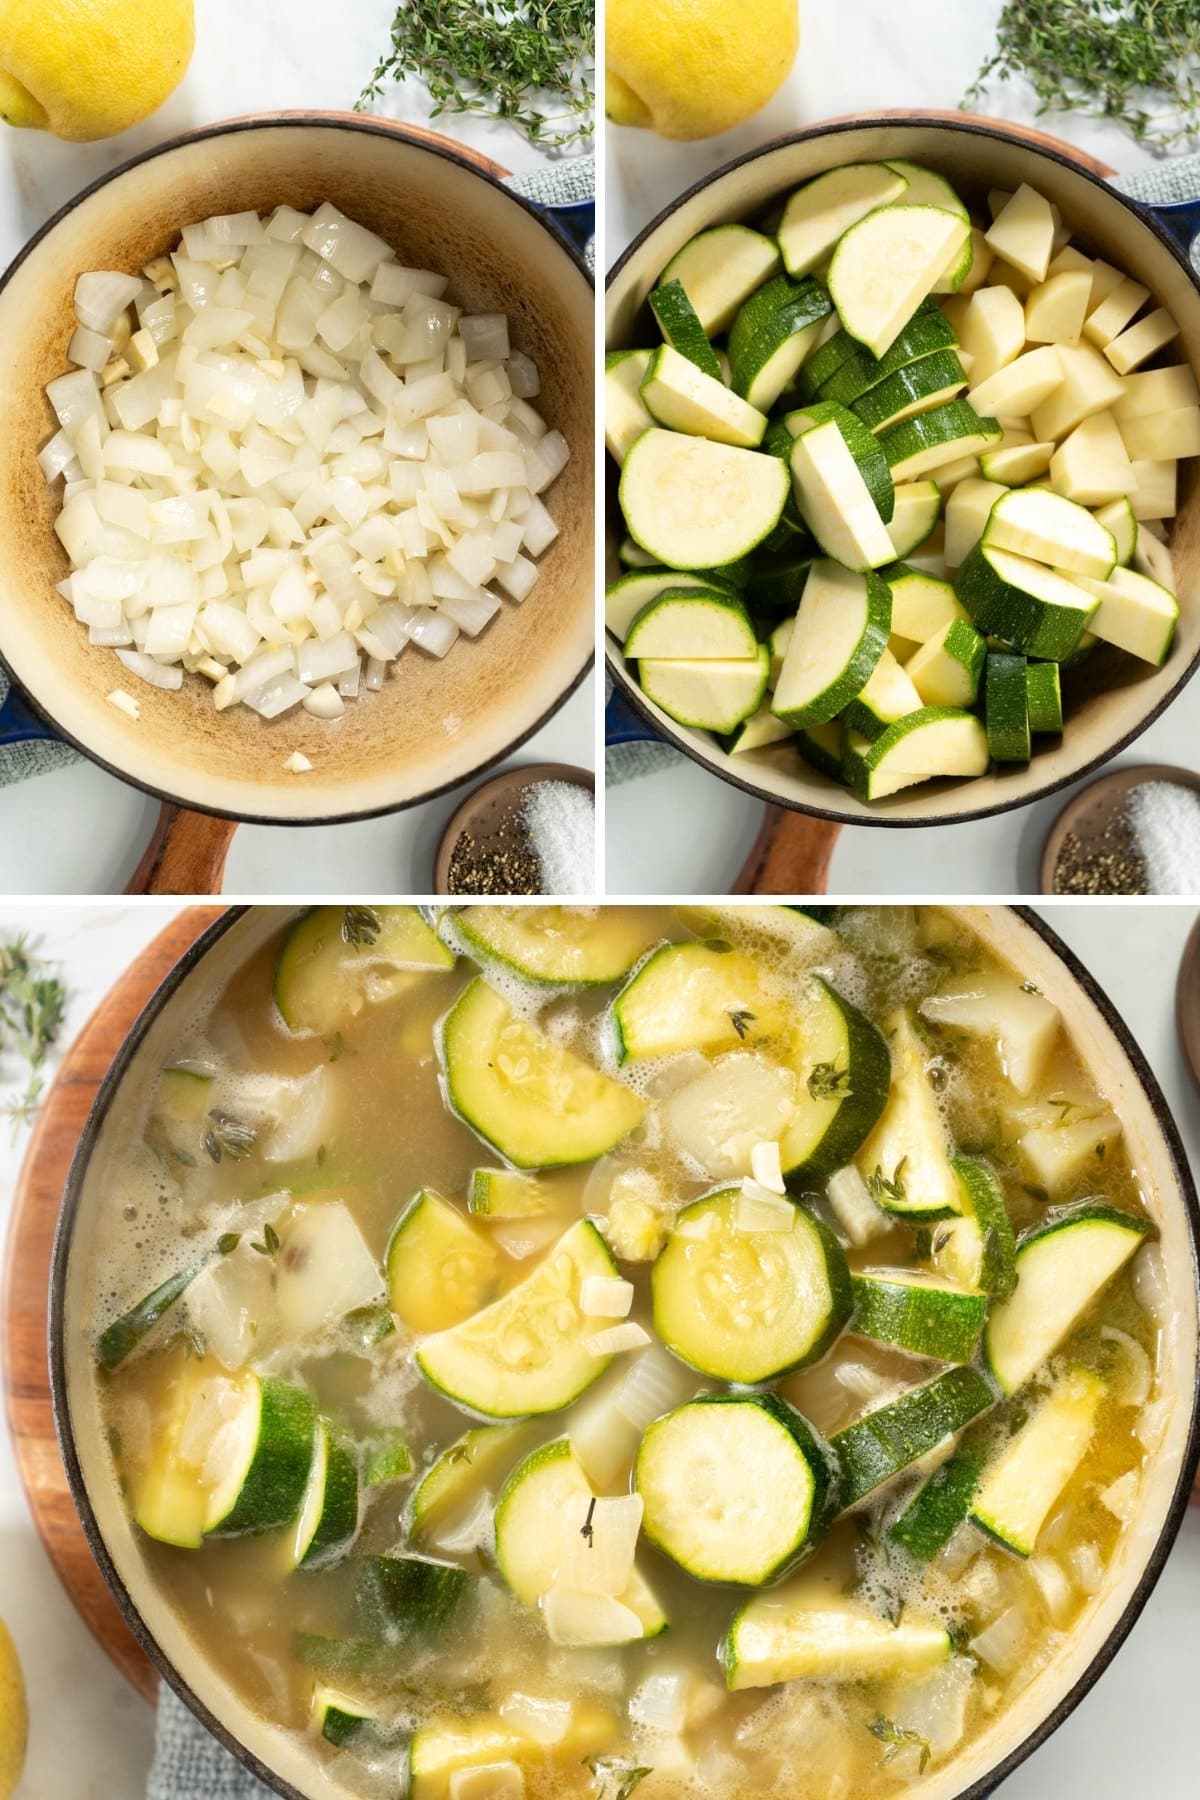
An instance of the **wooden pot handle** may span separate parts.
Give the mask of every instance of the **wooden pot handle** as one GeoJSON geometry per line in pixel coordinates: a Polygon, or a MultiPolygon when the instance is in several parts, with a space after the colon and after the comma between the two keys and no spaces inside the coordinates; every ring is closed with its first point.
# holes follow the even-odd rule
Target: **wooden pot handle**
{"type": "Polygon", "coordinates": [[[163,803],[152,840],[124,891],[128,894],[215,895],[221,892],[224,868],[236,825],[233,821],[216,818],[169,803],[163,803]]]}
{"type": "Polygon", "coordinates": [[[736,894],[763,894],[808,896],[826,893],[831,856],[841,828],[835,823],[774,807],[768,807],[759,836],[731,891],[736,894]]]}

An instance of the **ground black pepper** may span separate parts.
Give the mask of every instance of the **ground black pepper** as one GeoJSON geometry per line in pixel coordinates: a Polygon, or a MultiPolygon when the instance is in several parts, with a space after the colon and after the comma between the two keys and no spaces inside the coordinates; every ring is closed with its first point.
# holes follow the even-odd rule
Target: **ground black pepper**
{"type": "Polygon", "coordinates": [[[1070,831],[1064,838],[1054,872],[1054,893],[1097,895],[1103,894],[1140,895],[1149,892],[1146,867],[1129,822],[1122,811],[1111,816],[1098,836],[1082,839],[1070,831]]]}
{"type": "Polygon", "coordinates": [[[452,894],[515,895],[534,895],[542,893],[542,868],[531,846],[528,832],[518,817],[506,817],[486,840],[481,840],[465,830],[457,839],[451,853],[447,879],[448,891],[452,894]]]}

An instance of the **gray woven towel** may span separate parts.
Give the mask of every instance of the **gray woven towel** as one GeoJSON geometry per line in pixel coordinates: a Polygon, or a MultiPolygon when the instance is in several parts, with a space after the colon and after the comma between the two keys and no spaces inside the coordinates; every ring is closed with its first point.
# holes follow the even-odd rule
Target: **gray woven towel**
{"type": "Polygon", "coordinates": [[[272,1800],[272,1792],[248,1772],[214,1739],[170,1689],[161,1683],[157,1713],[155,1755],[147,1786],[147,1800],[272,1800]]]}
{"type": "MultiPolygon", "coordinates": [[[[1200,154],[1159,160],[1128,175],[1115,177],[1113,185],[1134,200],[1150,205],[1196,200],[1200,195],[1200,154]]],[[[656,740],[613,745],[606,750],[606,781],[613,786],[666,767],[681,757],[681,753],[665,742],[656,740]]],[[[1193,264],[1200,274],[1200,243],[1192,251],[1193,264]]],[[[607,691],[611,693],[611,680],[607,691]]]]}
{"type": "MultiPolygon", "coordinates": [[[[511,187],[537,206],[561,206],[578,205],[593,200],[595,189],[595,169],[593,156],[576,156],[552,162],[524,175],[512,178],[511,187]]],[[[0,743],[0,788],[79,760],[78,753],[64,743],[35,741],[10,744],[0,743]]],[[[9,688],[8,678],[0,668],[0,708],[4,704],[9,688]]],[[[595,252],[594,241],[587,244],[586,257],[589,269],[594,275],[595,252]]]]}

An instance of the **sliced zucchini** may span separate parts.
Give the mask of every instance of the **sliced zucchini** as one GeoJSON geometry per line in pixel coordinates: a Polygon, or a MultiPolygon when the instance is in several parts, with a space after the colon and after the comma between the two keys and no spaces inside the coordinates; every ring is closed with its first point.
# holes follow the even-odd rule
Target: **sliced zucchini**
{"type": "Polygon", "coordinates": [[[367,1449],[362,1470],[363,1485],[369,1487],[387,1485],[407,1477],[412,1471],[412,1459],[405,1438],[397,1432],[388,1432],[367,1449]]]}
{"type": "Polygon", "coordinates": [[[896,559],[903,559],[925,542],[935,528],[941,515],[943,505],[941,492],[934,480],[926,480],[898,486],[894,490],[894,512],[887,526],[896,559]]]}
{"type": "Polygon", "coordinates": [[[964,619],[954,618],[915,652],[905,666],[905,672],[917,694],[920,706],[965,709],[974,704],[987,655],[986,640],[964,619]]]}
{"type": "Polygon", "coordinates": [[[665,267],[661,279],[663,283],[681,282],[705,332],[715,337],[730,327],[740,307],[762,284],[769,281],[779,267],[780,251],[774,240],[740,224],[724,224],[702,232],[688,242],[665,267]]]}
{"type": "Polygon", "coordinates": [[[992,758],[997,762],[1028,763],[1032,753],[1026,678],[1026,658],[1022,655],[992,650],[987,657],[985,676],[985,699],[987,739],[992,758]]]}
{"type": "Polygon", "coordinates": [[[1031,441],[1005,444],[1002,440],[998,447],[981,453],[979,459],[981,474],[989,481],[1009,487],[1018,487],[1043,475],[1049,470],[1055,451],[1053,442],[1038,443],[1031,441]]]}
{"type": "Polygon", "coordinates": [[[987,1458],[986,1446],[982,1435],[968,1431],[955,1453],[930,1475],[888,1528],[887,1536],[920,1562],[928,1562],[938,1555],[969,1515],[987,1458]]]}
{"type": "Polygon", "coordinates": [[[561,1438],[537,1448],[512,1471],[500,1495],[495,1514],[497,1564],[511,1591],[527,1606],[537,1607],[554,1588],[580,1589],[583,1579],[595,1584],[590,1591],[602,1592],[611,1581],[624,1584],[612,1596],[634,1616],[631,1639],[654,1639],[666,1629],[667,1618],[647,1583],[632,1562],[633,1547],[626,1537],[620,1545],[606,1543],[600,1502],[567,1438],[561,1438]]]}
{"type": "Polygon", "coordinates": [[[967,619],[966,611],[957,600],[952,584],[922,568],[901,562],[890,565],[880,572],[889,585],[892,596],[891,630],[900,636],[924,644],[955,619],[967,619]]]}
{"type": "Polygon", "coordinates": [[[646,408],[640,390],[655,352],[649,350],[627,350],[609,353],[605,359],[604,400],[605,444],[610,455],[620,466],[635,440],[655,423],[646,408]]]}
{"type": "Polygon", "coordinates": [[[1098,521],[1113,537],[1116,550],[1117,563],[1122,566],[1129,566],[1137,546],[1138,523],[1128,496],[1122,496],[1099,509],[1095,515],[1098,521]]]}
{"type": "Polygon", "coordinates": [[[779,1031],[780,1008],[765,986],[761,969],[740,951],[725,951],[703,942],[666,944],[649,956],[613,1002],[612,1014],[619,1062],[678,1054],[687,1050],[717,1051],[737,1048],[779,1031]]]}
{"type": "Polygon", "coordinates": [[[589,1276],[613,1276],[619,1272],[598,1231],[588,1220],[575,1223],[524,1280],[464,1323],[425,1339],[416,1352],[417,1365],[430,1384],[458,1405],[487,1419],[513,1419],[555,1412],[570,1404],[608,1367],[612,1357],[594,1354],[585,1342],[595,1334],[596,1322],[582,1311],[581,1286],[589,1276]]]}
{"type": "Polygon", "coordinates": [[[871,571],[856,573],[829,559],[813,563],[772,701],[772,711],[795,729],[830,722],[864,688],[886,648],[891,628],[891,593],[887,583],[871,571]]]}
{"type": "Polygon", "coordinates": [[[711,570],[733,563],[756,548],[779,522],[790,487],[788,472],[778,457],[655,428],[642,434],[625,459],[620,486],[620,500],[630,534],[643,548],[674,568],[711,570]]]}
{"type": "Polygon", "coordinates": [[[528,1431],[522,1426],[497,1425],[472,1428],[436,1457],[413,1492],[409,1513],[409,1529],[414,1539],[422,1538],[450,1517],[466,1509],[474,1496],[510,1470],[528,1440],[528,1431]]]}
{"type": "Polygon", "coordinates": [[[796,1193],[817,1190],[828,1176],[847,1164],[871,1132],[888,1102],[892,1063],[886,1040],[875,1025],[822,977],[816,975],[806,990],[804,1007],[798,1022],[798,1045],[791,1059],[801,1080],[792,1120],[781,1141],[781,1164],[789,1188],[796,1193]]]}
{"type": "Polygon", "coordinates": [[[356,1560],[357,1576],[355,1598],[357,1611],[363,1629],[378,1640],[396,1645],[435,1641],[446,1633],[465,1599],[472,1580],[465,1570],[450,1564],[418,1556],[373,1555],[356,1560]]]}
{"type": "MultiPolygon", "coordinates": [[[[960,217],[970,225],[970,216],[967,208],[948,181],[934,171],[902,159],[893,159],[890,165],[907,180],[908,187],[899,205],[926,205],[940,207],[960,217]]],[[[972,271],[974,259],[973,234],[969,234],[963,247],[951,260],[935,285],[934,293],[958,292],[972,271]]]]}
{"type": "Polygon", "coordinates": [[[306,914],[291,928],[282,946],[275,971],[273,991],[276,1007],[288,1030],[297,1035],[327,1035],[349,1026],[370,1005],[404,988],[410,971],[444,971],[453,967],[455,958],[415,906],[319,907],[306,914]]]}
{"type": "Polygon", "coordinates": [[[1012,1294],[993,1309],[985,1329],[984,1346],[987,1363],[1001,1390],[1012,1395],[1060,1348],[1098,1296],[1136,1252],[1151,1230],[1149,1221],[1096,1201],[1087,1200],[1055,1211],[1019,1239],[1016,1255],[1016,1286],[1012,1294]]]}
{"type": "Polygon", "coordinates": [[[824,425],[835,423],[856,466],[876,511],[885,524],[891,519],[894,509],[894,488],[886,458],[874,435],[850,409],[837,403],[820,399],[786,413],[783,423],[794,437],[799,438],[824,425]]]}
{"type": "Polygon", "coordinates": [[[1035,733],[1061,733],[1063,728],[1063,715],[1060,670],[1058,663],[1028,661],[1026,667],[1027,704],[1031,731],[1035,733]]]}
{"type": "Polygon", "coordinates": [[[852,404],[856,415],[873,431],[878,431],[961,395],[969,385],[967,375],[955,352],[948,350],[937,352],[899,370],[862,395],[852,404]]]}
{"type": "Polygon", "coordinates": [[[118,1367],[167,1313],[205,1266],[207,1258],[201,1258],[170,1277],[107,1326],[98,1339],[97,1356],[102,1367],[110,1371],[118,1367]]]}
{"type": "MultiPolygon", "coordinates": [[[[802,367],[797,385],[801,396],[807,400],[816,399],[820,391],[855,353],[862,351],[862,346],[844,330],[835,327],[830,336],[815,347],[802,367]]],[[[830,398],[845,399],[840,395],[831,393],[830,398]]]]}
{"type": "Polygon", "coordinates": [[[845,329],[879,358],[884,355],[952,262],[970,247],[970,221],[939,207],[903,204],[880,207],[847,230],[836,245],[827,281],[845,329]]]}
{"type": "Polygon", "coordinates": [[[624,1139],[641,1122],[646,1106],[635,1094],[539,1031],[535,1025],[515,1014],[502,995],[478,977],[463,991],[442,1024],[439,1048],[447,1099],[456,1114],[516,1168],[533,1169],[594,1161],[624,1139]]]}
{"type": "Polygon", "coordinates": [[[712,579],[699,574],[668,569],[656,569],[624,575],[608,587],[605,596],[605,627],[623,642],[633,621],[646,606],[666,591],[711,591],[712,579]]]}
{"type": "Polygon", "coordinates": [[[447,1716],[422,1726],[413,1736],[410,1750],[408,1800],[462,1800],[463,1784],[452,1785],[455,1775],[472,1770],[491,1770],[513,1761],[520,1767],[543,1768],[547,1762],[566,1771],[577,1771],[584,1759],[596,1756],[620,1736],[617,1721],[592,1701],[584,1699],[575,1703],[566,1735],[551,1748],[494,1714],[469,1717],[447,1716]]]}
{"type": "Polygon", "coordinates": [[[885,1679],[914,1680],[949,1660],[953,1650],[949,1633],[937,1618],[925,1618],[906,1608],[898,1623],[880,1616],[860,1600],[836,1595],[803,1577],[798,1584],[768,1594],[756,1595],[734,1616],[722,1652],[728,1687],[735,1691],[793,1681],[877,1682],[885,1679]]]}
{"type": "MultiPolygon", "coordinates": [[[[743,593],[746,604],[756,616],[777,614],[782,611],[793,617],[803,596],[816,551],[810,539],[808,549],[801,550],[781,561],[763,566],[748,583],[743,593]]],[[[807,527],[800,527],[807,537],[807,527]]],[[[773,677],[778,672],[772,667],[773,677]]]]}
{"type": "Polygon", "coordinates": [[[848,164],[811,179],[788,199],[777,234],[786,269],[793,277],[805,275],[822,263],[850,228],[877,208],[898,200],[906,190],[904,178],[884,163],[848,164]]]}
{"type": "Polygon", "coordinates": [[[454,927],[473,953],[514,970],[529,981],[548,985],[597,986],[621,980],[659,936],[649,910],[617,907],[597,909],[563,906],[487,906],[469,906],[454,914],[454,927]]]}
{"type": "Polygon", "coordinates": [[[384,1257],[391,1311],[411,1330],[419,1334],[445,1330],[476,1313],[494,1294],[498,1277],[498,1255],[493,1245],[447,1200],[429,1188],[419,1192],[401,1214],[394,1227],[384,1257]]]}
{"type": "Polygon", "coordinates": [[[969,476],[956,485],[946,505],[945,556],[948,568],[958,569],[965,561],[969,553],[984,535],[993,507],[1008,491],[1000,482],[969,476]]]}
{"type": "Polygon", "coordinates": [[[856,1335],[893,1346],[945,1363],[964,1363],[972,1358],[982,1330],[988,1303],[987,1293],[967,1291],[919,1271],[866,1270],[853,1274],[854,1314],[851,1328],[856,1335]]]}
{"type": "Polygon", "coordinates": [[[1021,1557],[1032,1555],[1044,1523],[1086,1455],[1094,1439],[1099,1412],[1106,1393],[1105,1384],[1095,1373],[1077,1368],[1067,1373],[984,1473],[970,1510],[971,1522],[1021,1557]]]}
{"type": "Polygon", "coordinates": [[[724,735],[732,732],[759,709],[767,691],[770,658],[766,645],[758,645],[755,657],[723,660],[712,658],[643,658],[638,665],[639,684],[648,698],[677,723],[696,729],[708,730],[724,735]]]}
{"type": "Polygon", "coordinates": [[[1099,600],[1075,581],[1030,560],[980,543],[971,551],[956,577],[955,590],[982,634],[998,638],[1027,655],[1060,662],[1075,652],[1099,605],[1099,600]]]}
{"type": "Polygon", "coordinates": [[[336,1561],[347,1551],[359,1528],[359,1475],[357,1455],[352,1442],[337,1434],[326,1420],[317,1419],[309,1484],[287,1547],[288,1567],[318,1568],[336,1561]]]}
{"type": "Polygon", "coordinates": [[[883,519],[857,463],[837,422],[832,420],[811,426],[796,438],[790,462],[800,514],[823,551],[848,568],[864,572],[893,560],[892,545],[883,519]]]}
{"type": "Polygon", "coordinates": [[[991,509],[982,538],[984,544],[1048,564],[1064,572],[1104,580],[1111,575],[1117,560],[1115,538],[1088,509],[1046,488],[1012,490],[998,498],[991,509]]]}
{"type": "Polygon", "coordinates": [[[852,1311],[850,1280],[844,1254],[832,1233],[802,1208],[794,1208],[790,1228],[763,1230],[746,1229],[741,1223],[743,1190],[734,1187],[703,1198],[682,1209],[652,1273],[655,1329],[674,1355],[700,1372],[743,1384],[757,1383],[819,1360],[838,1336],[852,1311]]]}
{"type": "Polygon", "coordinates": [[[725,738],[724,747],[730,755],[761,749],[785,741],[793,736],[792,728],[773,714],[768,704],[764,703],[725,738]]]}
{"type": "Polygon", "coordinates": [[[819,1545],[836,1505],[837,1467],[827,1444],[795,1409],[773,1394],[741,1395],[701,1396],[653,1423],[644,1436],[635,1462],[634,1483],[645,1505],[644,1530],[650,1541],[697,1580],[760,1587],[779,1578],[819,1545]]]}
{"type": "Polygon", "coordinates": [[[314,1727],[322,1738],[334,1746],[339,1748],[353,1741],[373,1722],[373,1710],[363,1702],[352,1698],[324,1685],[318,1685],[314,1690],[312,1702],[312,1718],[314,1727]]]}
{"type": "Polygon", "coordinates": [[[872,743],[858,734],[848,733],[842,771],[847,784],[868,801],[883,798],[906,787],[942,777],[973,777],[987,773],[989,756],[986,734],[980,721],[971,714],[952,709],[927,707],[898,721],[872,743]]]}
{"type": "Polygon", "coordinates": [[[976,456],[1002,437],[1002,429],[995,418],[981,416],[967,400],[955,398],[881,431],[878,442],[886,455],[894,482],[910,482],[953,461],[976,456]]]}
{"type": "Polygon", "coordinates": [[[1098,599],[1097,610],[1090,620],[1089,629],[1097,637],[1157,667],[1164,663],[1171,648],[1179,616],[1179,602],[1165,586],[1132,568],[1116,567],[1107,581],[1080,580],[1080,585],[1098,599]]]}
{"type": "Polygon", "coordinates": [[[974,1367],[958,1365],[866,1414],[833,1436],[831,1441],[841,1468],[840,1504],[844,1510],[851,1508],[959,1432],[995,1403],[995,1392],[984,1376],[974,1367]]]}
{"type": "Polygon", "coordinates": [[[706,374],[718,381],[722,380],[721,367],[707,335],[679,279],[662,282],[650,295],[649,304],[661,331],[664,341],[706,374]]]}
{"type": "Polygon", "coordinates": [[[947,1130],[926,1067],[926,1051],[906,1012],[894,1013],[887,1026],[891,1058],[891,1085],[887,1103],[877,1125],[860,1149],[856,1159],[875,1201],[886,1211],[905,1218],[927,1221],[957,1216],[963,1204],[953,1169],[947,1130]]]}
{"type": "Polygon", "coordinates": [[[938,1227],[933,1248],[933,1267],[964,1288],[980,1290],[999,1300],[1011,1294],[1016,1282],[1016,1242],[1001,1187],[989,1165],[980,1158],[958,1157],[951,1163],[960,1188],[961,1216],[938,1227]]]}
{"type": "Polygon", "coordinates": [[[1019,1093],[1026,1097],[1034,1091],[1059,1040],[1061,1013],[1033,984],[1019,982],[1016,977],[997,971],[981,971],[949,978],[921,1003],[919,1011],[926,1020],[995,1041],[1005,1075],[1019,1093]]]}
{"type": "Polygon", "coordinates": [[[729,351],[733,389],[753,406],[768,411],[793,384],[825,321],[833,314],[832,302],[824,285],[812,279],[795,282],[781,274],[765,284],[742,305],[730,331],[729,351]]]}
{"type": "Polygon", "coordinates": [[[546,1192],[539,1178],[508,1169],[492,1168],[476,1168],[471,1175],[468,1196],[468,1210],[475,1215],[505,1219],[530,1217],[543,1215],[547,1208],[546,1192]]]}
{"type": "Polygon", "coordinates": [[[718,589],[688,591],[668,588],[637,615],[625,641],[625,655],[631,659],[757,660],[758,646],[751,619],[740,599],[732,593],[718,589]]]}
{"type": "Polygon", "coordinates": [[[761,443],[767,426],[766,414],[725,386],[719,376],[714,376],[667,344],[653,354],[640,390],[643,403],[655,422],[672,430],[752,449],[761,443]]]}
{"type": "Polygon", "coordinates": [[[956,350],[958,342],[957,334],[945,314],[932,299],[922,304],[882,358],[876,357],[847,333],[841,334],[845,342],[845,353],[822,384],[819,398],[852,406],[864,395],[898,372],[936,353],[956,350]]]}
{"type": "Polygon", "coordinates": [[[885,649],[863,689],[847,705],[841,715],[845,725],[872,740],[880,735],[900,718],[921,708],[922,698],[905,669],[898,662],[890,649],[885,649]]]}
{"type": "Polygon", "coordinates": [[[836,720],[804,729],[797,734],[795,747],[801,758],[819,773],[837,782],[842,783],[843,747],[844,730],[840,722],[836,720]]]}
{"type": "MultiPolygon", "coordinates": [[[[623,568],[637,570],[654,569],[658,566],[653,558],[626,536],[618,546],[618,558],[623,568]]],[[[647,419],[647,425],[651,422],[647,419]]]]}

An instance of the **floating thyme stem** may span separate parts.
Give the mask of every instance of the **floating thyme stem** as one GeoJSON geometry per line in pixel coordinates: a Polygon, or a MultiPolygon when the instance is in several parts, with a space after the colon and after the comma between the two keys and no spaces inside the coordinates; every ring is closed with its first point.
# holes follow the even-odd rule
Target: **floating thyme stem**
{"type": "Polygon", "coordinates": [[[997,52],[985,63],[961,104],[967,108],[982,99],[991,84],[1024,77],[1038,97],[1040,113],[1071,110],[1113,121],[1157,154],[1200,141],[1200,13],[1195,0],[1008,0],[997,24],[997,52]]]}
{"type": "Polygon", "coordinates": [[[360,111],[382,95],[386,81],[423,80],[433,102],[432,117],[448,112],[484,114],[507,121],[546,148],[560,148],[591,136],[594,129],[595,0],[403,0],[393,20],[391,45],[355,106],[360,111]]]}

